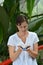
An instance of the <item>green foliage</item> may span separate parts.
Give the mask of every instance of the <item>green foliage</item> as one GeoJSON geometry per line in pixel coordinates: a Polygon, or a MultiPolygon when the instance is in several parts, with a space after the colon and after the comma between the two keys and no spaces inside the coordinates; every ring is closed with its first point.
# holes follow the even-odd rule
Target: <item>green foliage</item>
{"type": "Polygon", "coordinates": [[[42,61],[40,55],[39,58],[37,60],[38,65],[42,65],[42,61]]]}
{"type": "Polygon", "coordinates": [[[0,35],[0,39],[1,37],[0,41],[1,45],[0,43],[0,50],[1,48],[0,53],[0,60],[2,60],[2,61],[8,58],[8,52],[7,45],[8,37],[12,34],[16,32],[17,30],[15,26],[17,25],[15,25],[16,21],[16,18],[19,12],[19,0],[18,2],[15,0],[11,1],[13,0],[5,0],[4,5],[3,7],[0,7],[0,32],[1,30],[0,35]]]}
{"type": "Polygon", "coordinates": [[[39,55],[38,53],[37,61],[38,65],[43,65],[43,50],[39,50],[39,55]]]}
{"type": "Polygon", "coordinates": [[[12,7],[15,3],[13,2],[16,0],[5,0],[4,3],[4,7],[7,13],[9,13],[10,12],[12,7]]]}
{"type": "Polygon", "coordinates": [[[32,31],[36,31],[34,32],[38,33],[38,35],[42,33],[43,33],[43,17],[41,17],[39,18],[34,20],[30,22],[29,27],[29,29],[32,31]],[[39,29],[41,26],[41,30],[39,29]]]}
{"type": "Polygon", "coordinates": [[[19,8],[19,0],[17,3],[16,0],[11,1],[13,0],[5,0],[4,5],[3,7],[0,7],[0,22],[2,25],[3,34],[3,38],[2,39],[6,40],[9,35],[13,34],[16,30],[15,26],[17,26],[15,24],[17,14],[18,16],[19,8]],[[9,24],[11,23],[11,28],[9,24]],[[10,31],[9,29],[10,27],[10,31]]]}
{"type": "Polygon", "coordinates": [[[8,31],[9,22],[9,18],[6,12],[3,7],[0,7],[0,25],[2,29],[2,31],[1,31],[3,34],[3,38],[4,40],[6,36],[8,31]]]}
{"type": "Polygon", "coordinates": [[[2,44],[0,44],[0,50],[1,48],[0,53],[0,60],[3,61],[7,59],[9,54],[8,53],[8,49],[7,45],[5,41],[4,40],[2,44]]]}
{"type": "Polygon", "coordinates": [[[1,24],[0,25],[0,42],[2,42],[3,38],[3,32],[1,24]]]}
{"type": "Polygon", "coordinates": [[[34,5],[35,0],[26,0],[27,2],[27,8],[29,17],[31,17],[32,13],[32,12],[34,5]]]}

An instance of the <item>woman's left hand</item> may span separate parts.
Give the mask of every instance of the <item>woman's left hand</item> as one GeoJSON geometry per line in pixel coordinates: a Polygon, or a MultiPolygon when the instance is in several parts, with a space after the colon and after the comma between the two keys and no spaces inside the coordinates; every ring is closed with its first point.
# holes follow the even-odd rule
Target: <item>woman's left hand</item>
{"type": "Polygon", "coordinates": [[[31,48],[27,48],[26,51],[28,52],[30,49],[31,48]]]}

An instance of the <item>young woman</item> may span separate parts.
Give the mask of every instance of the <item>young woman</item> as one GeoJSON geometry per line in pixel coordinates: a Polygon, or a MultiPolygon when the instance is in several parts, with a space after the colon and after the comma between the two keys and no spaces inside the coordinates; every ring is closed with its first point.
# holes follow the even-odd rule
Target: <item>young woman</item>
{"type": "Polygon", "coordinates": [[[38,44],[39,40],[37,34],[34,32],[32,32],[28,31],[28,23],[27,18],[23,15],[18,15],[16,22],[16,25],[19,31],[18,31],[14,34],[9,37],[8,44],[7,43],[8,46],[10,59],[11,59],[13,63],[11,64],[14,65],[37,65],[36,58],[38,54],[38,44]]]}

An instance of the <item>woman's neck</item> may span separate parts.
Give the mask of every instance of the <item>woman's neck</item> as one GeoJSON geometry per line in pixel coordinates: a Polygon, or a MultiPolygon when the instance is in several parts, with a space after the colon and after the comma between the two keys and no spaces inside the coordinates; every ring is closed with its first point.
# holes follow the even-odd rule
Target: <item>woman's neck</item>
{"type": "Polygon", "coordinates": [[[20,32],[19,30],[18,35],[23,37],[28,35],[28,31],[24,32],[20,32]]]}

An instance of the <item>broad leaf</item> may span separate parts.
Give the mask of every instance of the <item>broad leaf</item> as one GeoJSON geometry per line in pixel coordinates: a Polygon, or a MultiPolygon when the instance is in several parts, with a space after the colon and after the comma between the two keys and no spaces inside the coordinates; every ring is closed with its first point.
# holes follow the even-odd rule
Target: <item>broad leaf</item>
{"type": "Polygon", "coordinates": [[[0,7],[0,23],[2,24],[3,32],[4,37],[6,37],[6,35],[8,32],[9,22],[9,18],[4,8],[2,7],[0,7]]]}
{"type": "Polygon", "coordinates": [[[30,22],[30,24],[29,24],[29,28],[31,31],[36,31],[39,34],[39,32],[43,31],[43,17],[36,19],[30,22]],[[38,30],[41,30],[38,32],[38,30]],[[39,28],[41,28],[39,29],[39,28]]]}
{"type": "Polygon", "coordinates": [[[28,14],[31,18],[32,12],[34,5],[35,0],[26,0],[27,2],[27,6],[28,14]]]}
{"type": "Polygon", "coordinates": [[[42,23],[38,30],[34,31],[39,35],[43,35],[43,25],[42,23]]]}

